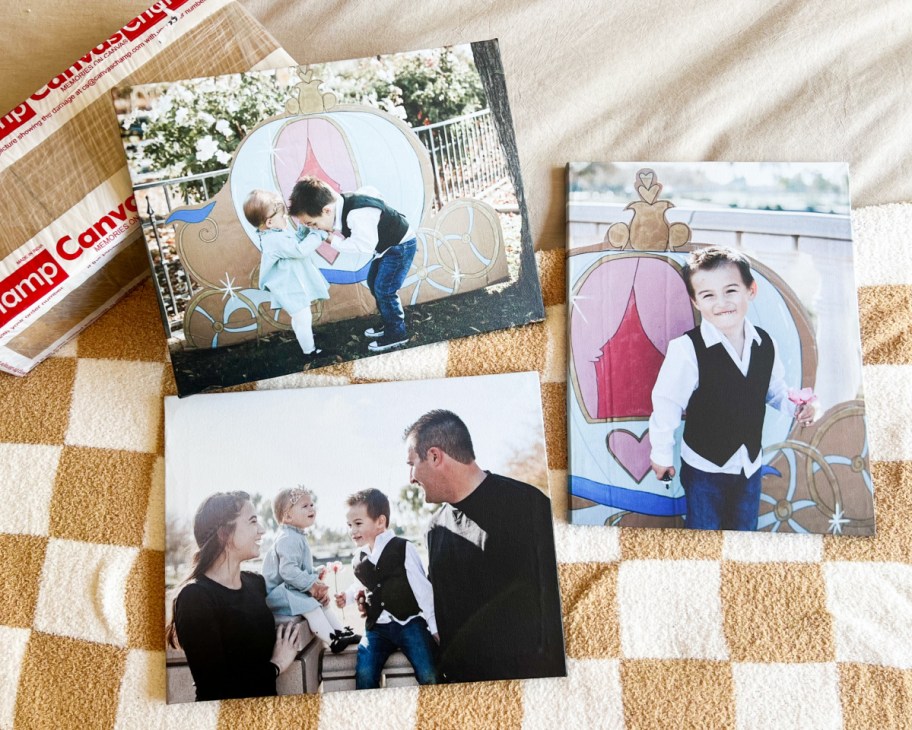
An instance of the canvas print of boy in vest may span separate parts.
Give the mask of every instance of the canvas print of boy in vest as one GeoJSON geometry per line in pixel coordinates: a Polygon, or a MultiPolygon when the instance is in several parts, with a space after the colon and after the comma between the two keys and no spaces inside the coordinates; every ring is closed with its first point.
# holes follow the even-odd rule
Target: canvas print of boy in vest
{"type": "Polygon", "coordinates": [[[379,193],[371,187],[339,195],[325,182],[313,176],[306,176],[295,184],[290,197],[289,215],[300,224],[327,233],[328,242],[341,250],[352,249],[373,255],[366,282],[380,313],[381,324],[366,329],[363,335],[369,339],[368,350],[372,353],[380,353],[402,346],[408,342],[404,312],[398,293],[408,273],[416,252],[416,234],[404,215],[386,204],[379,193]]]}
{"type": "Polygon", "coordinates": [[[439,638],[436,625],[432,587],[416,549],[411,542],[394,534],[389,525],[391,504],[385,494],[378,489],[365,489],[350,496],[346,502],[349,508],[346,517],[351,537],[359,548],[351,560],[356,579],[344,592],[335,595],[336,604],[340,609],[356,601],[366,619],[364,636],[358,647],[356,670],[356,689],[380,688],[383,668],[388,658],[397,650],[401,650],[411,664],[419,684],[437,684],[436,655],[439,638]]]}
{"type": "Polygon", "coordinates": [[[724,247],[712,246],[692,251],[682,273],[691,302],[703,318],[700,325],[671,341],[652,393],[653,411],[648,424],[651,441],[650,465],[657,478],[669,481],[673,476],[674,433],[686,411],[686,420],[681,447],[681,481],[686,497],[686,527],[696,529],[756,530],[760,506],[762,435],[766,404],[795,418],[804,427],[814,419],[814,404],[791,402],[775,340],[764,330],[754,326],[746,316],[750,303],[757,295],[757,285],[745,255],[724,247]]]}

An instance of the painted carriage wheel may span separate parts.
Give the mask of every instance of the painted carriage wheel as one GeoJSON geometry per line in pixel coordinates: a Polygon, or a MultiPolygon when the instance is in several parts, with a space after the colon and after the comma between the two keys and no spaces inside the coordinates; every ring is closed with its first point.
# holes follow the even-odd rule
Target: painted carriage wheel
{"type": "MultiPolygon", "coordinates": [[[[823,458],[828,468],[824,472],[832,491],[833,503],[826,502],[816,492],[816,466],[809,461],[806,465],[806,480],[813,492],[818,505],[827,515],[835,515],[846,524],[854,526],[873,526],[874,522],[873,518],[858,518],[845,514],[846,500],[840,484],[846,485],[847,479],[839,480],[834,471],[834,467],[848,467],[852,473],[857,474],[864,488],[873,494],[873,485],[868,466],[868,445],[866,431],[861,429],[865,436],[858,453],[848,456],[824,454],[823,458]]],[[[847,418],[863,418],[865,410],[862,404],[848,404],[833,411],[820,423],[809,445],[818,453],[824,453],[823,443],[831,430],[840,426],[842,421],[847,418]]]]}
{"type": "MultiPolygon", "coordinates": [[[[778,531],[779,524],[788,523],[795,532],[819,530],[806,530],[799,517],[801,511],[812,507],[818,518],[820,514],[829,521],[829,532],[842,532],[843,527],[860,528],[873,526],[873,518],[853,517],[844,512],[845,503],[840,481],[834,470],[834,466],[848,466],[860,475],[867,489],[871,487],[870,476],[864,468],[867,444],[862,448],[862,453],[852,458],[822,453],[817,446],[789,440],[768,446],[770,452],[779,451],[789,465],[788,486],[784,497],[778,499],[764,490],[760,499],[771,506],[769,511],[761,514],[761,530],[765,521],[772,526],[772,531],[778,531]],[[805,456],[805,468],[804,481],[810,499],[795,499],[798,488],[799,469],[796,462],[796,455],[805,456]],[[829,494],[824,496],[818,486],[817,473],[823,475],[829,494]]],[[[858,414],[845,412],[834,415],[833,422],[858,414]]],[[[834,424],[828,422],[826,430],[834,424]]]]}
{"type": "Polygon", "coordinates": [[[420,301],[458,293],[460,276],[452,272],[458,272],[458,261],[451,245],[438,231],[422,228],[417,233],[418,245],[415,257],[401,288],[403,301],[409,305],[413,305],[420,301]]]}
{"type": "Polygon", "coordinates": [[[258,333],[258,322],[256,305],[242,293],[235,292],[233,296],[227,296],[220,290],[208,289],[197,294],[190,302],[184,317],[184,330],[191,345],[198,348],[213,348],[235,344],[255,338],[258,333]]]}
{"type": "MultiPolygon", "coordinates": [[[[477,201],[456,201],[447,204],[434,221],[437,235],[452,246],[451,251],[469,251],[474,261],[472,266],[448,266],[442,258],[441,264],[448,275],[460,279],[475,279],[485,277],[496,265],[501,254],[503,246],[503,238],[499,220],[493,208],[477,201]],[[447,233],[448,223],[450,228],[460,232],[447,233]]],[[[457,261],[454,254],[453,261],[457,261]]]]}

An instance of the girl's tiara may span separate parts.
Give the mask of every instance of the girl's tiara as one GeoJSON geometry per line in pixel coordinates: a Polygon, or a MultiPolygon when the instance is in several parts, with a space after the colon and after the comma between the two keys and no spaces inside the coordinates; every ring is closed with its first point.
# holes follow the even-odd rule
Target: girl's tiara
{"type": "Polygon", "coordinates": [[[300,484],[299,486],[290,490],[289,507],[294,506],[301,498],[310,492],[300,484]]]}

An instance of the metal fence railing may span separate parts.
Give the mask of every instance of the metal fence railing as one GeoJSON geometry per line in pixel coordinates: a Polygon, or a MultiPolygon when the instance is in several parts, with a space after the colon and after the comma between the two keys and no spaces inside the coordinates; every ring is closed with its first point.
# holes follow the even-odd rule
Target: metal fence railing
{"type": "Polygon", "coordinates": [[[205,201],[221,188],[227,178],[229,170],[223,169],[206,173],[134,184],[134,189],[144,234],[147,244],[146,248],[151,270],[161,293],[164,317],[168,337],[183,329],[183,313],[194,293],[192,283],[179,259],[173,240],[162,225],[175,207],[205,201]]]}
{"type": "Polygon", "coordinates": [[[434,177],[435,208],[439,209],[450,200],[461,197],[478,197],[480,193],[508,177],[508,171],[491,111],[485,109],[434,124],[412,128],[429,153],[434,177]]]}

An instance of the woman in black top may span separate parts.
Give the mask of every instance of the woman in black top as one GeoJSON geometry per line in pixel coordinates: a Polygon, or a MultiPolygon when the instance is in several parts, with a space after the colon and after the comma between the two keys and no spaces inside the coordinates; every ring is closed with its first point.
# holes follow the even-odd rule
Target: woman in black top
{"type": "Polygon", "coordinates": [[[264,529],[259,523],[248,494],[241,492],[211,494],[200,506],[194,518],[194,536],[199,548],[193,558],[192,570],[173,602],[172,622],[167,629],[169,645],[183,648],[195,683],[197,701],[271,695],[275,695],[277,675],[290,666],[296,655],[298,628],[281,625],[276,629],[272,614],[265,602],[265,582],[261,575],[240,570],[241,562],[258,556],[264,529]]]}

